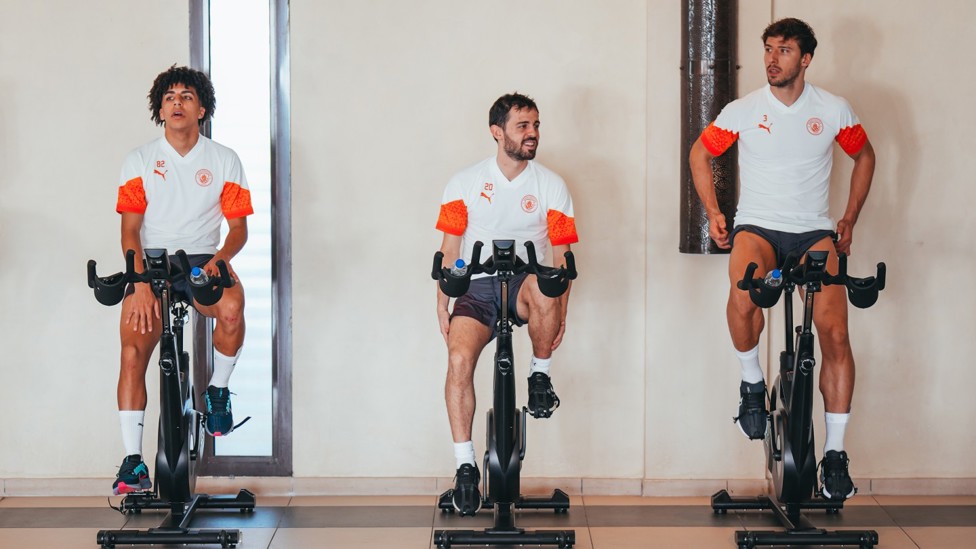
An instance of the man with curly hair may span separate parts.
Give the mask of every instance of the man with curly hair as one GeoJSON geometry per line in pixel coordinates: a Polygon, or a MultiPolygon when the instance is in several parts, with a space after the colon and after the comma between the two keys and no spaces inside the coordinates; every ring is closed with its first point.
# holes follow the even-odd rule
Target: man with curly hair
{"type": "MultiPolygon", "coordinates": [[[[128,153],[122,166],[116,210],[121,216],[121,241],[123,253],[132,249],[141,258],[144,248],[166,248],[171,254],[180,248],[186,251],[192,266],[199,266],[210,275],[217,275],[216,262],[223,259],[230,269],[230,261],[243,247],[248,237],[246,218],[253,210],[245,174],[236,152],[201,135],[200,127],[212,117],[215,109],[214,87],[207,75],[197,70],[174,65],[157,76],[148,95],[151,119],[165,130],[163,136],[128,153]],[[226,219],[229,231],[218,249],[221,222],[226,219]]],[[[112,488],[115,495],[152,488],[148,470],[142,458],[142,434],[147,397],[145,377],[150,357],[161,336],[161,305],[148,284],[138,282],[127,287],[120,323],[121,363],[117,394],[125,456],[112,488]]],[[[184,296],[202,314],[217,321],[213,332],[214,369],[206,394],[207,413],[206,430],[214,436],[223,436],[234,430],[228,382],[241,351],[245,332],[243,290],[239,280],[224,291],[221,301],[208,307],[194,302],[183,282],[174,284],[173,291],[184,296]]],[[[136,262],[136,271],[144,269],[141,261],[136,262]]]]}

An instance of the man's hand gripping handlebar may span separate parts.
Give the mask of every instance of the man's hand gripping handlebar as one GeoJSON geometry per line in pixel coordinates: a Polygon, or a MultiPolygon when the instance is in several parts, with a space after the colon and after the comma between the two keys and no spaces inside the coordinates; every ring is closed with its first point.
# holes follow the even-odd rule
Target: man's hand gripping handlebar
{"type": "Polygon", "coordinates": [[[827,251],[810,251],[802,265],[798,261],[798,257],[794,254],[788,255],[781,269],[783,281],[779,286],[768,285],[762,278],[753,278],[758,267],[757,263],[749,263],[743,277],[736,285],[741,290],[748,290],[752,300],[758,307],[769,308],[777,303],[785,287],[799,285],[816,284],[819,291],[819,284],[829,285],[842,284],[846,287],[849,300],[854,306],[862,309],[872,306],[878,300],[879,292],[885,288],[886,267],[883,262],[877,264],[877,275],[864,278],[851,277],[847,273],[847,254],[839,253],[839,265],[837,275],[831,275],[826,271],[827,251]]]}
{"type": "Polygon", "coordinates": [[[141,273],[135,271],[135,252],[129,249],[126,254],[126,271],[103,277],[96,276],[96,261],[89,260],[87,266],[88,284],[93,290],[98,303],[111,307],[122,301],[127,283],[148,283],[153,285],[154,289],[159,285],[185,278],[195,301],[205,306],[213,305],[219,301],[225,288],[232,287],[235,282],[223,260],[218,260],[216,265],[220,274],[201,284],[194,283],[189,279],[190,265],[185,252],[179,249],[175,254],[179,263],[178,267],[171,265],[164,249],[146,249],[146,270],[141,273]]]}
{"type": "Polygon", "coordinates": [[[471,275],[481,273],[494,274],[500,271],[517,274],[525,272],[536,275],[539,287],[543,294],[552,298],[559,297],[568,290],[569,281],[578,278],[573,253],[568,250],[564,255],[567,265],[558,268],[543,266],[538,263],[534,244],[530,241],[525,242],[528,263],[522,261],[514,252],[515,244],[514,240],[495,240],[493,244],[493,255],[482,264],[480,260],[483,243],[478,241],[474,244],[470,263],[464,275],[454,275],[449,268],[443,267],[443,253],[439,251],[434,254],[432,272],[432,278],[438,281],[442,292],[450,297],[459,297],[465,294],[469,288],[471,275]]]}

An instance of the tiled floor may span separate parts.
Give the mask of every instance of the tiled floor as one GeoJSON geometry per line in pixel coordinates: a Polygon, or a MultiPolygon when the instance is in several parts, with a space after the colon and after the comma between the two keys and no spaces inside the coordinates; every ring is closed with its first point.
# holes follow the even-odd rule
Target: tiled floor
{"type": "MultiPolygon", "coordinates": [[[[242,530],[241,548],[286,549],[369,549],[434,548],[433,531],[441,529],[482,529],[491,525],[491,512],[463,518],[435,510],[436,498],[428,496],[385,497],[259,497],[255,513],[245,515],[232,511],[200,511],[193,528],[232,528],[242,530]]],[[[770,514],[754,511],[717,515],[711,512],[708,498],[662,498],[581,496],[571,498],[571,508],[565,516],[546,511],[519,511],[516,523],[528,529],[574,530],[578,549],[735,548],[735,531],[746,529],[777,529],[777,524],[770,514]]],[[[831,530],[876,529],[883,549],[976,549],[976,496],[954,497],[913,497],[857,496],[836,516],[812,511],[807,515],[816,524],[831,530]]],[[[0,548],[96,548],[96,533],[102,529],[147,529],[158,525],[164,513],[149,510],[137,515],[124,516],[109,508],[107,498],[8,498],[0,500],[0,548]]],[[[119,497],[110,501],[117,506],[119,497]]]]}

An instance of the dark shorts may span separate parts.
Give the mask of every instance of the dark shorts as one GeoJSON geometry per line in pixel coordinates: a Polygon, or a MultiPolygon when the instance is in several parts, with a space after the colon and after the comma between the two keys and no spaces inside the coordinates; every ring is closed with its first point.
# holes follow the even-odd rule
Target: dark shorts
{"type": "Polygon", "coordinates": [[[729,241],[734,247],[734,238],[738,233],[743,231],[758,235],[772,245],[776,255],[776,266],[782,266],[787,256],[791,253],[802,255],[806,253],[810,247],[826,237],[832,237],[836,234],[831,230],[817,230],[800,233],[792,233],[767,229],[753,225],[742,225],[734,228],[729,241]]]}
{"type": "MultiPolygon", "coordinates": [[[[491,276],[471,280],[468,291],[456,300],[451,317],[460,316],[473,318],[493,330],[492,338],[495,334],[496,322],[501,310],[501,288],[497,276],[491,276]]],[[[524,281],[528,275],[523,272],[511,278],[508,284],[508,299],[509,317],[517,327],[524,325],[525,321],[519,318],[517,312],[517,296],[524,281]]]]}
{"type": "MultiPolygon", "coordinates": [[[[173,301],[178,300],[182,300],[188,303],[192,306],[194,302],[185,277],[181,277],[171,285],[171,298],[173,301]]],[[[191,267],[201,267],[207,263],[214,256],[211,254],[195,254],[186,256],[191,267]]],[[[130,283],[126,288],[124,296],[126,297],[134,293],[134,286],[130,283]]],[[[174,255],[170,255],[169,258],[172,265],[179,265],[179,259],[174,255]]]]}

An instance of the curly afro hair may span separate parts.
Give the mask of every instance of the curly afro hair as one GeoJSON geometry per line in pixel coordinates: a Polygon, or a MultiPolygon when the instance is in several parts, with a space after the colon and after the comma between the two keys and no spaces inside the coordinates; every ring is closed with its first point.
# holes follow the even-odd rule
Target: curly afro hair
{"type": "Polygon", "coordinates": [[[212,117],[216,107],[215,92],[211,81],[207,75],[201,71],[184,66],[179,68],[175,64],[157,76],[148,95],[151,118],[156,125],[164,125],[163,121],[159,115],[164,94],[174,85],[180,84],[193,88],[196,92],[201,104],[205,110],[203,118],[198,121],[201,126],[212,117]]]}

